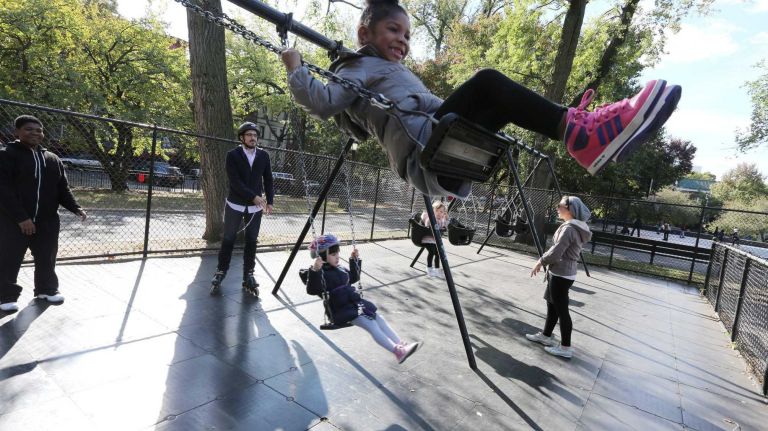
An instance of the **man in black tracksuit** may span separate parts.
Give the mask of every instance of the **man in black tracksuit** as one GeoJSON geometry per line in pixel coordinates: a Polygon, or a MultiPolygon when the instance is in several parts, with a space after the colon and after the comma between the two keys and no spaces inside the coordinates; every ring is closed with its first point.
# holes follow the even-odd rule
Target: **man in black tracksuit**
{"type": "Polygon", "coordinates": [[[226,171],[229,181],[229,193],[225,204],[224,223],[221,248],[219,253],[217,270],[212,281],[211,295],[220,293],[219,287],[229,268],[235,241],[241,221],[245,224],[245,239],[243,273],[243,288],[258,296],[258,285],[254,276],[256,246],[263,212],[271,215],[274,196],[273,180],[269,155],[257,146],[260,131],[254,123],[246,122],[238,128],[238,137],[242,145],[228,152],[226,156],[226,171]],[[261,195],[266,194],[266,199],[261,195]]]}
{"type": "Polygon", "coordinates": [[[34,296],[52,303],[61,303],[65,299],[59,293],[55,266],[60,225],[58,210],[59,204],[84,219],[88,216],[77,203],[69,188],[63,165],[58,157],[41,146],[44,137],[42,122],[33,116],[23,115],[15,119],[15,135],[18,139],[0,150],[0,249],[0,310],[10,312],[18,310],[17,300],[23,288],[17,284],[18,273],[26,251],[30,249],[34,258],[34,296]]]}

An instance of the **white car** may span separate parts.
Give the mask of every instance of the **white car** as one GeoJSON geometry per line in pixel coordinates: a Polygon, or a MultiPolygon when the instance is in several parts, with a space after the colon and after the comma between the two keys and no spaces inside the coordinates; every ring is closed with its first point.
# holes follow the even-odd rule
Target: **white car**
{"type": "Polygon", "coordinates": [[[97,160],[93,159],[93,157],[87,154],[72,154],[65,157],[61,157],[61,160],[65,168],[74,169],[94,169],[92,170],[102,169],[102,164],[97,160]]]}

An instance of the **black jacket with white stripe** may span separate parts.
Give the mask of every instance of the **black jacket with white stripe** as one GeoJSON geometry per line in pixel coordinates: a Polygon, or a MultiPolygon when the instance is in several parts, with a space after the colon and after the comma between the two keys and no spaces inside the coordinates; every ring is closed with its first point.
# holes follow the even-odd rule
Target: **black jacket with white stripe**
{"type": "Polygon", "coordinates": [[[31,218],[33,222],[40,222],[58,219],[59,204],[76,214],[81,210],[69,188],[63,165],[59,157],[40,146],[33,150],[25,146],[18,141],[13,141],[0,150],[0,217],[18,223],[31,218]]]}

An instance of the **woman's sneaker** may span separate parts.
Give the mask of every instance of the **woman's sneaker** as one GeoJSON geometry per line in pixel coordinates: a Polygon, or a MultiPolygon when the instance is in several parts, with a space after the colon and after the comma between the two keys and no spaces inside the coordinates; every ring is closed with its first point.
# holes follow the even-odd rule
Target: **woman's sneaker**
{"type": "Polygon", "coordinates": [[[0,311],[9,312],[14,312],[19,310],[19,308],[17,302],[6,302],[8,303],[4,303],[0,304],[0,311]]]}
{"type": "Polygon", "coordinates": [[[572,347],[568,346],[556,345],[558,346],[545,347],[544,349],[546,352],[556,356],[567,358],[573,358],[573,351],[572,347]]]}
{"type": "Polygon", "coordinates": [[[45,300],[50,303],[55,304],[60,304],[64,302],[64,298],[62,294],[57,293],[52,295],[43,294],[39,294],[37,295],[37,299],[45,300]]]}
{"type": "Polygon", "coordinates": [[[632,98],[600,106],[592,112],[586,111],[594,96],[594,90],[588,89],[577,108],[569,108],[566,117],[566,128],[564,140],[568,151],[574,159],[592,175],[596,174],[618,154],[621,161],[650,138],[662,126],[676,106],[680,94],[679,89],[673,92],[668,104],[661,101],[667,82],[663,80],[654,80],[647,83],[643,90],[632,98]],[[658,106],[665,104],[666,108],[658,106]]]}
{"type": "Polygon", "coordinates": [[[418,349],[420,343],[416,342],[417,343],[404,344],[396,345],[394,349],[394,353],[397,361],[401,364],[418,349]]]}
{"type": "Polygon", "coordinates": [[[554,336],[544,336],[542,332],[539,332],[535,334],[525,334],[525,336],[528,340],[542,344],[545,346],[552,346],[556,345],[556,340],[555,342],[554,336]]]}

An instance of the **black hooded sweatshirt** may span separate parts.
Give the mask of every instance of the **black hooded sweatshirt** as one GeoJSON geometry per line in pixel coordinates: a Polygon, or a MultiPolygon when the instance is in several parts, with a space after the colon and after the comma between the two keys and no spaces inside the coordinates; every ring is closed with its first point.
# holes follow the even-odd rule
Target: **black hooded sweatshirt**
{"type": "Polygon", "coordinates": [[[77,203],[69,188],[63,165],[59,157],[40,146],[33,150],[15,140],[0,150],[0,217],[18,223],[30,219],[34,222],[43,222],[57,219],[59,204],[77,215],[81,208],[77,203]]]}

